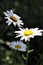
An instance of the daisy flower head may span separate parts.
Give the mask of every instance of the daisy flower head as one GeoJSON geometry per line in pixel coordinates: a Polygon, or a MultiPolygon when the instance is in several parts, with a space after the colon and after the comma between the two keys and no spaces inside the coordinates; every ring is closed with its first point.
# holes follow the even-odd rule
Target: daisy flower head
{"type": "Polygon", "coordinates": [[[21,51],[24,51],[25,53],[26,49],[26,44],[22,43],[24,42],[18,41],[16,42],[14,41],[10,43],[9,44],[8,46],[13,49],[21,51]]]}
{"type": "Polygon", "coordinates": [[[5,14],[6,17],[4,18],[8,20],[5,22],[9,25],[8,26],[12,23],[14,24],[14,26],[18,25],[16,26],[21,27],[23,24],[24,26],[24,24],[21,19],[21,17],[14,13],[13,14],[13,10],[9,10],[11,11],[2,12],[5,14]]]}
{"type": "Polygon", "coordinates": [[[24,29],[20,28],[19,27],[20,31],[15,31],[15,33],[17,33],[16,39],[17,37],[21,37],[20,40],[25,40],[25,42],[28,41],[30,41],[30,38],[34,38],[34,36],[42,36],[42,34],[43,30],[39,30],[39,28],[29,28],[31,29],[26,28],[24,29]]]}

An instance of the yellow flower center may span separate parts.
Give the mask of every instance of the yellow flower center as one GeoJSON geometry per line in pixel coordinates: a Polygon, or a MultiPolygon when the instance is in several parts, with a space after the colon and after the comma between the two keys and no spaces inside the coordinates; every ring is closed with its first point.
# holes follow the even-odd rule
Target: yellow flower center
{"type": "Polygon", "coordinates": [[[17,22],[17,18],[13,16],[11,16],[10,19],[11,19],[15,22],[17,22]]]}
{"type": "Polygon", "coordinates": [[[32,35],[34,33],[30,30],[26,30],[25,32],[24,30],[24,35],[27,36],[32,35]]]}
{"type": "Polygon", "coordinates": [[[22,47],[20,45],[16,45],[16,46],[14,47],[18,49],[22,47]]]}

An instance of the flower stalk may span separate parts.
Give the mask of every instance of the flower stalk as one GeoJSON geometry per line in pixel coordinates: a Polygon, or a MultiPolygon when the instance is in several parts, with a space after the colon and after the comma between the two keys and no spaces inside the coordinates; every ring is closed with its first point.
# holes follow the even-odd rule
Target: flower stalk
{"type": "Polygon", "coordinates": [[[29,46],[29,42],[27,40],[27,49],[26,60],[26,65],[28,64],[28,56],[29,46]]]}

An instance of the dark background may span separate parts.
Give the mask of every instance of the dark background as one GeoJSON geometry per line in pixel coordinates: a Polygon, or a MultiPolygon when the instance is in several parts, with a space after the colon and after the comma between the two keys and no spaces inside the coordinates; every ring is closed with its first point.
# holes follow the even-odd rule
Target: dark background
{"type": "MultiPolygon", "coordinates": [[[[14,53],[13,53],[14,51],[10,49],[9,47],[5,44],[6,41],[10,41],[10,42],[14,40],[18,40],[14,38],[15,37],[14,30],[18,30],[18,27],[17,28],[14,28],[14,26],[13,25],[11,25],[8,27],[7,24],[5,23],[7,21],[4,19],[4,14],[2,13],[8,10],[11,10],[12,9],[16,14],[18,14],[19,16],[21,16],[22,21],[23,20],[24,23],[24,26],[22,27],[35,28],[35,27],[38,27],[39,29],[43,29],[43,0],[0,0],[0,65],[17,65],[16,63],[18,62],[15,61],[15,59],[14,59],[15,57],[13,57],[14,56],[14,53]],[[7,60],[6,60],[6,57],[7,57],[7,60]],[[11,58],[9,59],[9,57],[11,58]]],[[[34,49],[34,52],[32,52],[29,54],[28,65],[43,65],[43,36],[42,37],[36,37],[34,39],[31,39],[31,41],[30,41],[30,49],[34,49]]],[[[23,53],[23,54],[26,54],[26,53],[23,53]]],[[[18,61],[20,63],[19,61],[21,60],[19,59],[19,61],[18,61]]],[[[21,63],[21,65],[24,65],[21,63]]],[[[25,62],[25,60],[23,60],[25,62]]],[[[22,54],[22,53],[19,53],[22,54]]],[[[20,65],[20,64],[17,64],[20,65]]]]}

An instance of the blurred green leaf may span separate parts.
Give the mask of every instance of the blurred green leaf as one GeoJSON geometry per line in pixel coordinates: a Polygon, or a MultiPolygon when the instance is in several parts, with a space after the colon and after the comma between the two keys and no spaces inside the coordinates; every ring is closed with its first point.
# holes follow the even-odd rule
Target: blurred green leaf
{"type": "Polygon", "coordinates": [[[0,39],[0,43],[4,43],[4,40],[0,39]]]}

